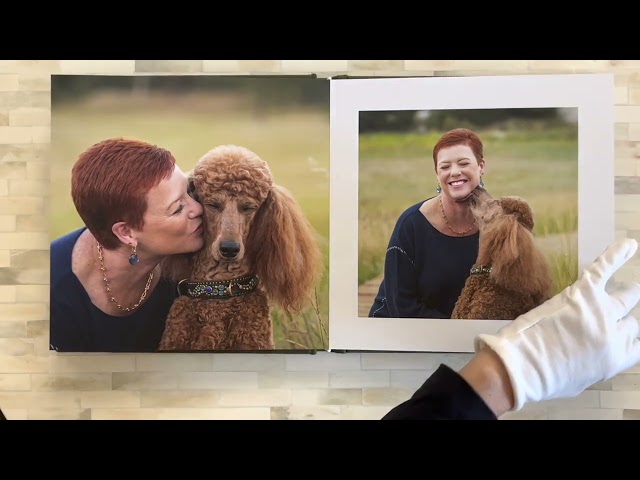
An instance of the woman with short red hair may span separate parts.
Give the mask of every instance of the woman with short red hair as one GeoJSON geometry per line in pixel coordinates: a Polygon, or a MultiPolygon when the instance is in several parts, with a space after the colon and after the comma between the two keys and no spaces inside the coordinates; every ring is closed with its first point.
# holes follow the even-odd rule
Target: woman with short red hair
{"type": "Polygon", "coordinates": [[[477,256],[479,244],[479,232],[477,224],[470,210],[468,200],[476,187],[483,186],[482,178],[485,168],[483,145],[479,137],[471,130],[460,128],[447,131],[433,147],[433,160],[434,170],[438,183],[437,194],[408,208],[399,216],[389,242],[385,257],[384,276],[368,317],[409,318],[450,318],[454,307],[477,256]]]}
{"type": "Polygon", "coordinates": [[[156,350],[163,331],[166,317],[176,294],[175,285],[161,275],[160,262],[165,256],[196,251],[203,247],[202,206],[188,194],[187,178],[176,164],[173,155],[166,149],[136,139],[114,138],[99,142],[81,153],[72,170],[71,193],[74,204],[85,225],[51,242],[50,349],[59,351],[148,352],[156,350]]]}

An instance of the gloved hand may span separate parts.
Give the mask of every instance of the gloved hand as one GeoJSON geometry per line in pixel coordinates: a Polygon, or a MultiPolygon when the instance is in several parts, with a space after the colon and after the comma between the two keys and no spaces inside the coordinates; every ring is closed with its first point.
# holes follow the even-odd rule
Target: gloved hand
{"type": "Polygon", "coordinates": [[[520,410],[525,403],[576,396],[594,383],[608,379],[640,362],[640,323],[630,312],[640,300],[640,285],[633,282],[620,283],[613,291],[606,291],[605,286],[610,278],[637,251],[638,243],[632,239],[624,239],[613,243],[588,267],[576,282],[538,307],[520,316],[494,335],[483,334],[476,337],[474,347],[476,352],[486,345],[496,352],[505,365],[511,381],[514,394],[514,411],[520,410]]]}

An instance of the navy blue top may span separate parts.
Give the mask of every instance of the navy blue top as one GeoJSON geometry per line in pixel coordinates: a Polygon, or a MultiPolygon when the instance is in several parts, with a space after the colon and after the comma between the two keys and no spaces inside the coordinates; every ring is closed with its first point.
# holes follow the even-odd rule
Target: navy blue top
{"type": "Polygon", "coordinates": [[[164,328],[166,318],[172,303],[177,295],[175,285],[165,278],[161,278],[147,300],[131,314],[122,317],[105,314],[95,306],[77,277],[72,270],[72,251],[78,238],[85,229],[84,227],[67,234],[51,242],[50,334],[50,349],[62,352],[152,352],[157,350],[164,328]]]}
{"type": "Polygon", "coordinates": [[[450,318],[453,309],[473,265],[477,258],[479,243],[479,233],[462,237],[452,237],[438,231],[419,210],[424,201],[410,207],[401,214],[392,233],[386,252],[384,274],[378,293],[370,310],[368,317],[416,318],[450,318]]]}

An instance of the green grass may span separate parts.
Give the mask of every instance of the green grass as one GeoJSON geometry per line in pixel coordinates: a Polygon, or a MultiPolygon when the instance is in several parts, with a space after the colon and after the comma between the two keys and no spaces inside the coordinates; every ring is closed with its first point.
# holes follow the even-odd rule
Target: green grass
{"type": "MultiPolygon", "coordinates": [[[[525,198],[533,208],[535,219],[534,235],[543,245],[552,269],[556,292],[577,278],[577,241],[578,213],[577,182],[578,162],[577,133],[574,127],[540,128],[527,128],[527,124],[519,126],[519,130],[495,135],[490,132],[478,132],[483,140],[486,165],[484,179],[485,187],[495,197],[514,195],[525,198]]],[[[391,233],[400,214],[408,207],[435,195],[437,185],[431,153],[439,134],[391,133],[361,135],[359,147],[359,235],[358,280],[361,284],[382,274],[384,266],[384,255],[391,233]]]]}
{"type": "Polygon", "coordinates": [[[254,112],[233,107],[227,109],[187,108],[177,99],[165,99],[159,102],[145,102],[142,106],[133,104],[129,97],[112,96],[105,102],[98,104],[87,102],[77,104],[55,105],[52,114],[51,204],[49,208],[51,239],[83,225],[70,198],[70,170],[79,153],[97,141],[114,136],[135,137],[155,143],[172,151],[181,169],[188,173],[200,156],[216,145],[234,143],[250,148],[269,163],[276,182],[291,191],[320,237],[324,258],[325,274],[317,286],[316,298],[310,298],[308,309],[297,317],[286,317],[276,308],[273,312],[276,349],[324,349],[328,348],[329,187],[329,126],[328,111],[306,110],[302,109],[282,112],[254,112]]]}
{"type": "Polygon", "coordinates": [[[570,241],[565,240],[564,247],[548,253],[548,256],[551,269],[551,273],[554,283],[553,296],[563,290],[566,286],[570,285],[577,280],[578,270],[578,257],[574,241],[570,241]]]}

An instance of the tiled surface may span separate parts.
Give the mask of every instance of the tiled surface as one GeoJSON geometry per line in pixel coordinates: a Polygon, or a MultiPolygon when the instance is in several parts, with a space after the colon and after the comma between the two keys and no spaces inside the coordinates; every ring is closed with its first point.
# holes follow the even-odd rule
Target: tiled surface
{"type": "Polygon", "coordinates": [[[135,60],[135,71],[138,73],[182,73],[203,72],[203,60],[135,60]]]}
{"type": "MultiPolygon", "coordinates": [[[[46,232],[47,150],[50,139],[50,91],[52,74],[105,74],[109,75],[158,74],[301,74],[371,76],[536,74],[613,72],[615,76],[616,192],[616,235],[640,238],[640,60],[620,60],[228,60],[0,60],[0,406],[10,419],[377,419],[409,396],[442,361],[458,369],[471,357],[467,354],[366,353],[299,355],[58,355],[48,352],[48,236],[46,232]]],[[[527,406],[521,411],[506,414],[502,419],[591,419],[640,420],[640,365],[607,381],[595,385],[575,398],[550,401],[527,406]]],[[[640,262],[634,263],[620,277],[638,279],[640,262]]]]}

